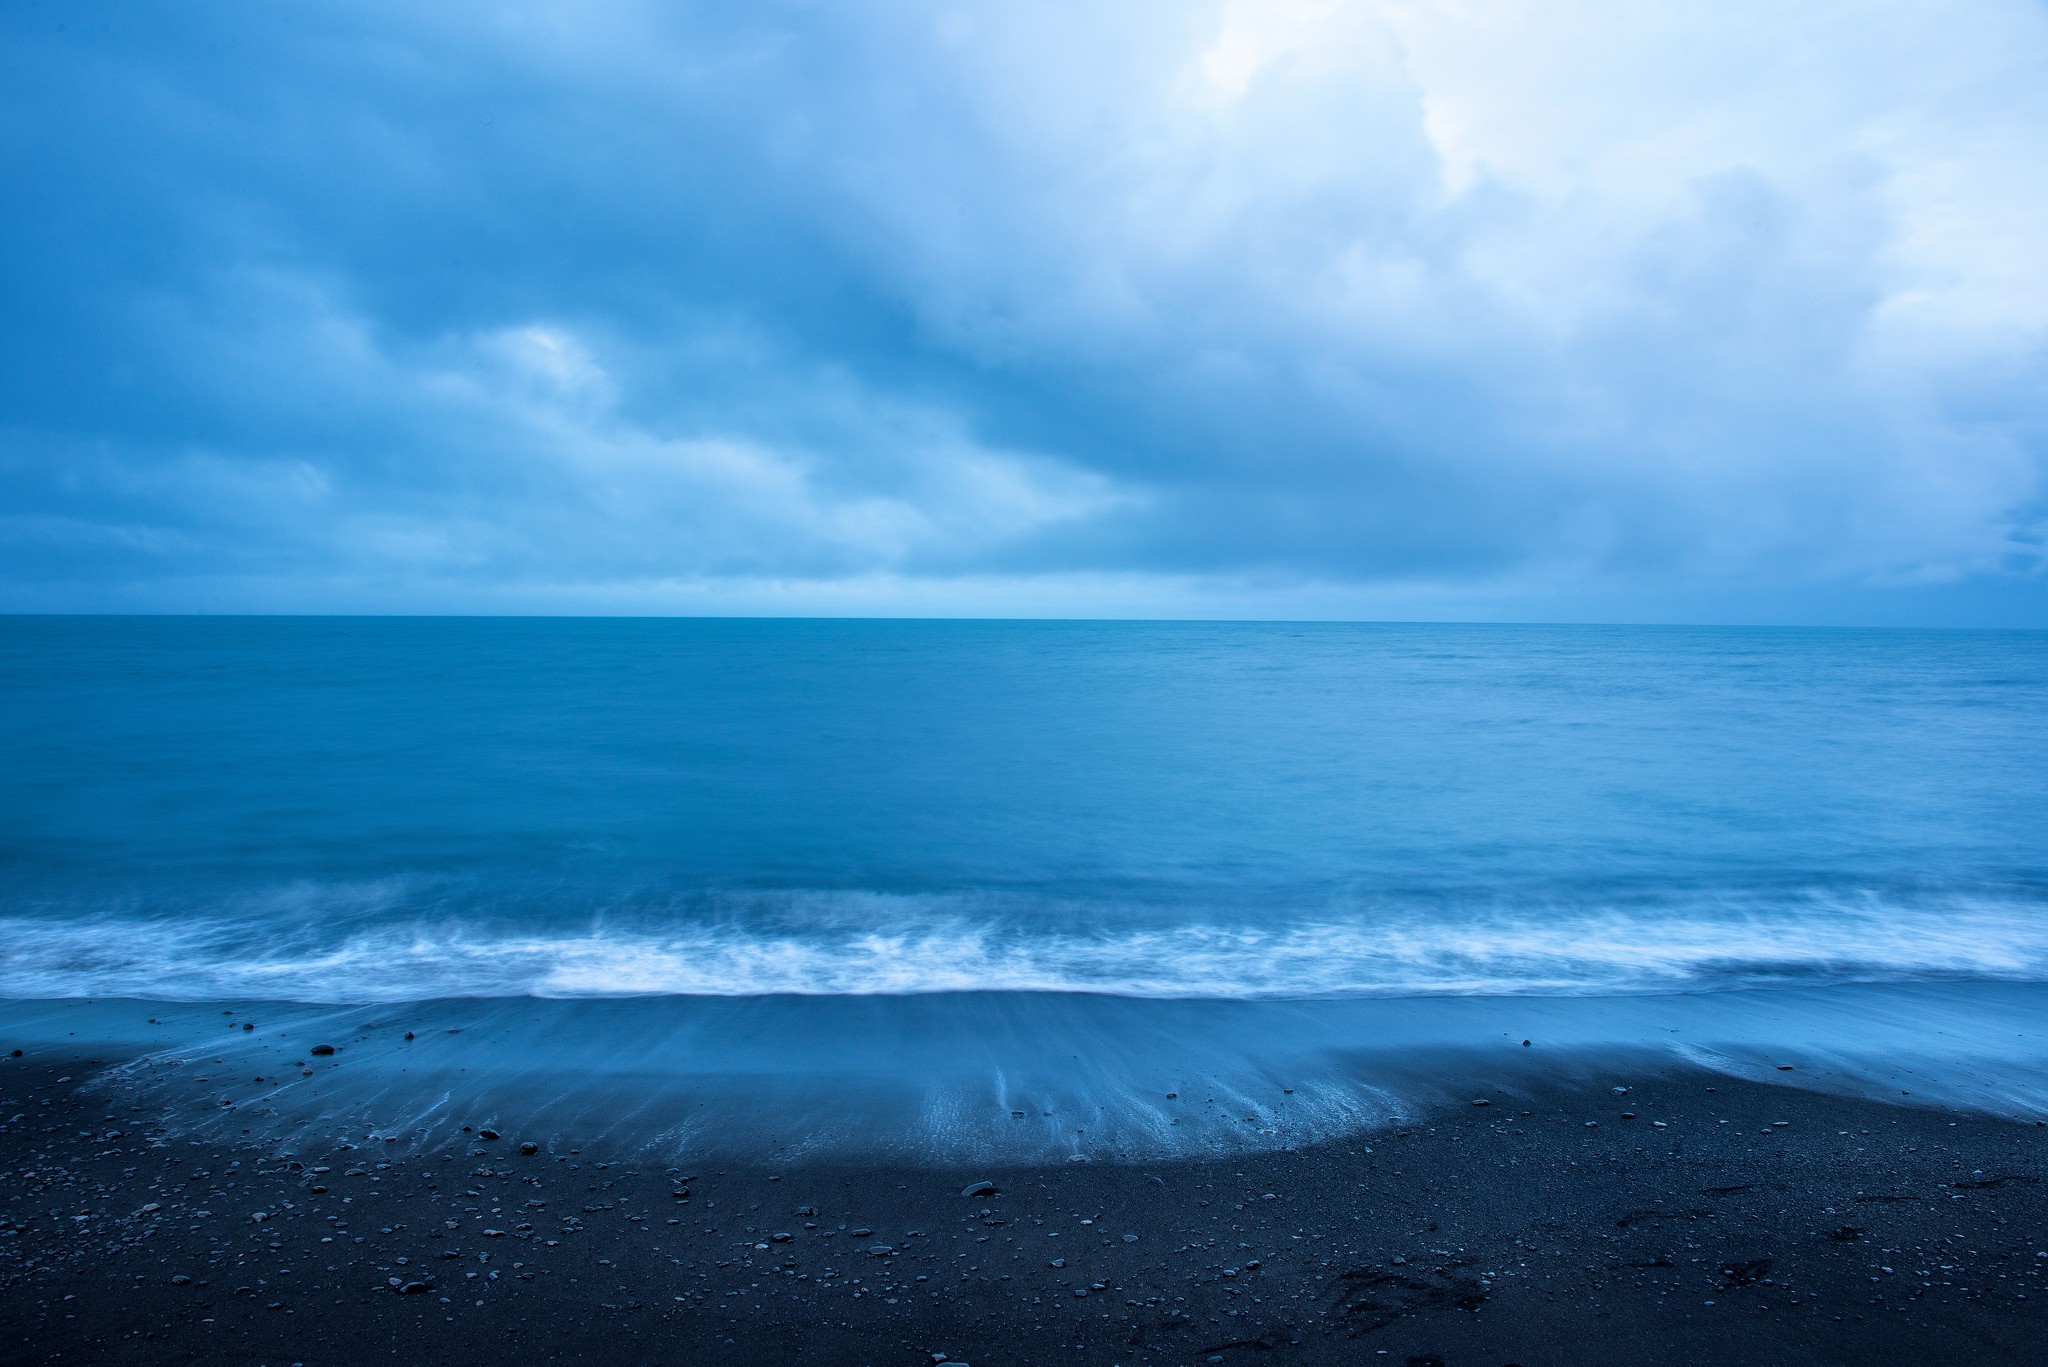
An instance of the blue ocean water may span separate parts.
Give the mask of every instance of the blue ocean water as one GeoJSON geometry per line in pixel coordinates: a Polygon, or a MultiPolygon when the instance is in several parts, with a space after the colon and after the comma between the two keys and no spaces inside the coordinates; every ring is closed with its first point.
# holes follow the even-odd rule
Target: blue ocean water
{"type": "Polygon", "coordinates": [[[0,618],[0,996],[377,1003],[446,998],[821,995],[1026,991],[1223,999],[1656,992],[1787,983],[2048,978],[2048,634],[1501,626],[525,619],[0,618]]]}

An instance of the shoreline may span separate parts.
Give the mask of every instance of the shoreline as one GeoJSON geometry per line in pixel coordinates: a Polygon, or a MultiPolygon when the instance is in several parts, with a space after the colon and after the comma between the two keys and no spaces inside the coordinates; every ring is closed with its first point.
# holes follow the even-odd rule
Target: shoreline
{"type": "Polygon", "coordinates": [[[1239,1002],[1000,992],[892,997],[449,999],[348,1007],[247,1000],[172,1003],[117,999],[0,1002],[0,1040],[37,1049],[93,1047],[115,1062],[94,1085],[113,1108],[140,1105],[192,1139],[293,1149],[344,1136],[398,1136],[397,1155],[432,1152],[485,1125],[553,1146],[591,1140],[617,1152],[695,1162],[837,1162],[961,1169],[1068,1161],[1175,1162],[1339,1142],[1502,1086],[1591,1084],[1609,1074],[1697,1066],[1719,1074],[1877,1100],[1907,1099],[2029,1121],[2048,1118],[2048,984],[1971,983],[1853,985],[1627,997],[1366,998],[1239,1002]]]}
{"type": "Polygon", "coordinates": [[[0,1362],[290,1362],[578,1360],[853,1363],[1229,1363],[1578,1364],[2035,1360],[2048,1306],[2048,1127],[1981,1114],[1920,1109],[1733,1078],[1667,1061],[1575,1056],[1391,1126],[1297,1148],[1127,1162],[997,1163],[969,1174],[997,1190],[971,1197],[953,1164],[778,1160],[775,1168],[711,1158],[687,1167],[520,1133],[404,1153],[360,1138],[280,1147],[162,1134],[141,1108],[88,1084],[125,1060],[115,1048],[40,1045],[0,1062],[0,1362]]]}

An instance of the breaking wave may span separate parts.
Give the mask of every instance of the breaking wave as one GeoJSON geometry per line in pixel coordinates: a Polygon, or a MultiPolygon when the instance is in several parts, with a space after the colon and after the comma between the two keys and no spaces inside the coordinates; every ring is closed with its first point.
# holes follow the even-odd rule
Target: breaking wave
{"type": "Polygon", "coordinates": [[[500,918],[203,914],[171,916],[26,914],[0,917],[0,995],[17,998],[134,997],[169,1000],[258,999],[331,1003],[371,1003],[439,998],[920,994],[950,992],[1075,992],[1150,998],[1284,998],[1373,995],[1637,993],[1775,984],[1958,978],[2048,980],[2048,908],[2031,898],[1952,898],[1905,905],[1876,898],[1812,897],[1774,903],[1590,910],[1539,908],[1516,913],[1348,912],[1259,924],[1215,918],[1150,925],[1064,909],[1055,917],[996,914],[958,899],[818,893],[771,918],[722,917],[683,923],[650,915],[592,916],[539,929],[500,918]]]}

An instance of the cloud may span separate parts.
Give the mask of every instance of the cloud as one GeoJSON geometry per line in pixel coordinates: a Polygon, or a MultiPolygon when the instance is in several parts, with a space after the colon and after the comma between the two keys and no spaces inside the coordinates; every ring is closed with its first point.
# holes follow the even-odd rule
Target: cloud
{"type": "Polygon", "coordinates": [[[2,17],[7,183],[21,188],[0,232],[0,604],[17,607],[1358,612],[1729,611],[1755,602],[1917,605],[1899,611],[2048,621],[2048,253],[2048,14],[2004,0],[1666,10],[1615,3],[897,4],[729,7],[530,2],[510,5],[140,5],[102,14],[15,6],[2,17]]]}

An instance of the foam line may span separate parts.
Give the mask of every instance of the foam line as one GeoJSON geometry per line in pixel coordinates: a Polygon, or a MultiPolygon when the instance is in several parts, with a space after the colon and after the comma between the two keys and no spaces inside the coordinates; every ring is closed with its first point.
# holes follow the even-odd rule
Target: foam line
{"type": "Polygon", "coordinates": [[[142,996],[171,1001],[243,998],[365,1004],[434,998],[795,995],[844,996],[1000,991],[1181,998],[1632,993],[1775,984],[1962,978],[2019,981],[2048,980],[2048,907],[2027,898],[1955,897],[1903,904],[1875,899],[1811,898],[1688,907],[1392,911],[1154,924],[1126,915],[1041,917],[981,915],[933,901],[867,899],[856,918],[826,896],[811,915],[673,923],[656,916],[586,918],[544,930],[520,929],[510,918],[322,917],[43,915],[0,917],[0,996],[19,998],[142,996]]]}

